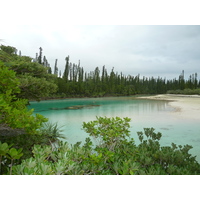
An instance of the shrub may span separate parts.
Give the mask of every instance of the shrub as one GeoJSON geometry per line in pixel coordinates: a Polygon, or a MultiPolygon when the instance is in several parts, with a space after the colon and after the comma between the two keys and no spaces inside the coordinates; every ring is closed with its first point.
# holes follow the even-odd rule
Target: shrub
{"type": "Polygon", "coordinates": [[[138,132],[138,136],[140,141],[140,145],[135,145],[134,140],[130,137],[128,128],[130,119],[126,117],[122,119],[118,117],[114,118],[98,117],[97,120],[83,124],[83,127],[92,137],[99,138],[98,143],[93,144],[90,138],[86,138],[85,142],[81,147],[81,141],[74,145],[70,145],[66,142],[59,141],[57,146],[48,146],[34,145],[32,152],[34,156],[27,159],[23,160],[21,164],[13,166],[12,174],[27,174],[72,175],[81,174],[94,175],[105,175],[107,174],[112,175],[139,174],[154,175],[187,174],[200,174],[200,166],[195,157],[188,153],[192,147],[188,145],[182,146],[174,144],[173,142],[171,146],[161,146],[159,141],[162,136],[161,132],[156,133],[153,128],[145,128],[143,132],[138,132]]]}

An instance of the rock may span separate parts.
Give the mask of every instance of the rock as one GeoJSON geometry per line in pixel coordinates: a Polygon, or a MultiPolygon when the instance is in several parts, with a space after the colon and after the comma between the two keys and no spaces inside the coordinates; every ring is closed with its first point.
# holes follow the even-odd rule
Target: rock
{"type": "Polygon", "coordinates": [[[73,106],[67,107],[64,109],[77,110],[77,109],[90,108],[99,106],[101,105],[77,105],[73,106]]]}
{"type": "Polygon", "coordinates": [[[15,136],[19,135],[26,134],[24,130],[22,129],[14,129],[4,125],[0,125],[0,136],[15,136]]]}
{"type": "Polygon", "coordinates": [[[90,104],[92,105],[79,105],[71,106],[63,108],[51,108],[51,110],[76,110],[86,108],[88,108],[97,107],[101,105],[96,105],[90,104]]]}

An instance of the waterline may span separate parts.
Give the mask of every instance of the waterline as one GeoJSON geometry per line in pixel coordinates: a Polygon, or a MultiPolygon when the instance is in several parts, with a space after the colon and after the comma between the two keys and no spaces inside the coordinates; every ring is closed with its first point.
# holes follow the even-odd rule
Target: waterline
{"type": "Polygon", "coordinates": [[[82,130],[82,123],[91,121],[96,119],[96,116],[117,117],[127,117],[131,118],[130,128],[131,136],[135,139],[135,143],[139,143],[137,136],[137,131],[143,131],[143,128],[155,128],[155,132],[162,132],[161,145],[171,145],[172,142],[181,145],[189,144],[194,147],[191,151],[192,154],[197,155],[198,162],[200,159],[200,133],[200,127],[198,121],[178,118],[173,113],[175,108],[171,107],[168,101],[143,100],[132,97],[116,97],[110,98],[93,98],[75,99],[55,100],[36,102],[31,102],[30,108],[35,108],[35,113],[39,113],[47,117],[52,122],[58,122],[58,126],[63,126],[63,134],[67,137],[67,141],[72,144],[80,141],[84,142],[89,135],[82,130]],[[72,109],[79,105],[79,109],[72,109]]]}

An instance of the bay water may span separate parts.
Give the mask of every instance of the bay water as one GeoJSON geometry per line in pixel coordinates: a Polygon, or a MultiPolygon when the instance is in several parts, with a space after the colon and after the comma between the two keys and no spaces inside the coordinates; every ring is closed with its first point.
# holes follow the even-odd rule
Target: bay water
{"type": "Polygon", "coordinates": [[[155,132],[162,132],[162,137],[160,141],[161,145],[165,146],[169,146],[172,142],[178,145],[184,145],[188,144],[193,146],[193,149],[189,152],[197,157],[198,162],[200,162],[200,125],[198,121],[178,118],[176,114],[174,114],[174,108],[171,107],[167,101],[155,100],[137,99],[134,97],[105,97],[103,98],[89,98],[53,100],[49,100],[37,102],[30,102],[29,109],[34,108],[34,113],[38,113],[48,118],[50,122],[54,123],[57,122],[59,126],[62,126],[62,134],[66,136],[68,143],[74,144],[77,142],[84,142],[88,135],[82,128],[83,122],[88,122],[96,119],[96,116],[117,117],[127,117],[131,118],[130,126],[131,124],[130,132],[131,136],[138,145],[139,141],[137,134],[138,131],[143,131],[143,128],[155,128],[155,132]]]}

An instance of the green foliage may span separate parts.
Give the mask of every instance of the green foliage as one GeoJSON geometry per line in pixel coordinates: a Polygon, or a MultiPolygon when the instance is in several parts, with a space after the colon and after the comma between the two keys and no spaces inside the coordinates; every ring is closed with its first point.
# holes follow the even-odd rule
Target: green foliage
{"type": "Polygon", "coordinates": [[[61,135],[62,130],[60,129],[63,127],[59,127],[57,123],[45,122],[47,123],[42,124],[42,125],[39,130],[39,133],[47,138],[52,142],[50,143],[58,141],[60,139],[66,139],[66,138],[62,133],[61,135]]]}
{"type": "Polygon", "coordinates": [[[24,129],[26,133],[30,133],[31,134],[35,133],[38,128],[42,125],[42,123],[47,121],[48,120],[41,115],[36,113],[36,116],[31,115],[33,114],[33,108],[32,110],[28,110],[26,106],[27,102],[27,100],[20,100],[11,95],[11,91],[6,91],[6,94],[0,94],[0,103],[1,101],[0,108],[1,112],[0,119],[0,123],[3,124],[7,124],[9,127],[14,128],[19,128],[24,129]]]}
{"type": "Polygon", "coordinates": [[[9,144],[5,143],[2,144],[0,140],[0,155],[2,156],[6,156],[9,151],[9,148],[13,145],[7,145],[9,144]]]}
{"type": "Polygon", "coordinates": [[[69,55],[66,59],[65,73],[62,78],[52,75],[48,73],[49,67],[45,57],[42,64],[42,48],[40,48],[40,55],[32,63],[32,58],[25,56],[18,56],[15,48],[11,47],[1,46],[0,55],[0,127],[7,127],[16,130],[22,130],[23,134],[15,134],[7,136],[0,134],[0,173],[5,174],[66,174],[70,175],[75,174],[88,174],[92,175],[101,174],[123,174],[200,174],[200,165],[196,160],[189,152],[192,147],[188,145],[182,146],[174,144],[170,146],[161,146],[159,142],[162,136],[161,132],[156,134],[154,128],[145,128],[143,132],[138,132],[140,144],[136,145],[133,138],[130,138],[129,129],[130,118],[116,118],[99,117],[95,120],[87,123],[83,122],[83,128],[95,141],[94,145],[89,137],[82,146],[80,142],[74,145],[70,145],[66,142],[59,141],[59,138],[64,138],[59,129],[57,124],[45,123],[47,119],[40,115],[33,116],[33,110],[27,110],[28,99],[40,100],[41,98],[45,98],[55,93],[58,86],[58,95],[62,93],[62,97],[69,96],[89,96],[120,95],[129,95],[145,93],[165,93],[168,89],[176,90],[178,89],[190,94],[199,93],[199,84],[197,80],[197,74],[190,76],[188,81],[184,81],[184,71],[177,81],[176,79],[169,81],[161,78],[145,78],[141,79],[139,76],[125,76],[114,72],[114,68],[109,75],[104,65],[102,75],[98,67],[92,72],[84,74],[84,70],[80,66],[80,61],[78,65],[69,63],[69,55]]]}
{"type": "Polygon", "coordinates": [[[199,94],[198,88],[200,87],[200,82],[197,78],[197,73],[191,75],[188,80],[184,80],[184,70],[180,75],[178,79],[168,80],[158,77],[159,78],[149,77],[140,77],[139,74],[135,76],[119,74],[112,69],[110,73],[108,73],[104,65],[102,68],[102,74],[99,67],[96,67],[92,72],[84,72],[84,68],[80,66],[80,60],[78,64],[69,62],[69,56],[65,58],[66,62],[65,69],[63,75],[58,76],[57,58],[55,62],[54,76],[51,72],[52,71],[45,56],[42,63],[42,49],[40,46],[39,58],[37,53],[35,60],[27,56],[16,55],[17,50],[13,47],[1,46],[0,53],[0,60],[2,60],[6,66],[15,71],[20,83],[21,92],[18,97],[36,100],[43,98],[85,97],[115,96],[143,94],[158,94],[165,93],[170,90],[170,92],[181,90],[189,94],[192,93],[199,94]]]}
{"type": "Polygon", "coordinates": [[[14,47],[1,45],[0,48],[1,50],[11,55],[12,54],[16,53],[17,49],[14,47]]]}
{"type": "Polygon", "coordinates": [[[141,143],[138,146],[138,151],[137,160],[141,165],[141,167],[139,171],[137,171],[137,174],[173,174],[173,175],[177,174],[199,174],[200,172],[200,166],[198,162],[196,161],[195,157],[190,154],[189,155],[189,151],[192,147],[193,146],[186,145],[182,147],[181,145],[177,146],[173,142],[170,148],[170,146],[164,146],[164,147],[160,145],[159,140],[160,140],[162,135],[160,132],[156,133],[155,133],[153,128],[145,128],[144,133],[142,132],[138,132],[139,139],[141,143]],[[146,137],[146,140],[144,140],[144,137],[146,137]]]}
{"type": "Polygon", "coordinates": [[[61,127],[57,127],[59,126],[55,123],[55,124],[48,122],[47,123],[43,123],[41,127],[37,130],[37,134],[24,134],[8,135],[0,136],[0,141],[10,143],[12,143],[15,148],[23,148],[23,152],[24,154],[22,158],[24,159],[28,158],[32,156],[32,149],[34,145],[52,145],[60,139],[67,139],[60,133],[62,132],[61,127]]]}
{"type": "MultiPolygon", "coordinates": [[[[0,173],[1,175],[4,170],[2,170],[2,165],[4,165],[6,162],[6,157],[9,151],[9,148],[13,145],[9,145],[6,143],[2,143],[0,140],[0,173]]],[[[5,169],[7,172],[7,170],[8,169],[3,166],[5,169]]]]}
{"type": "Polygon", "coordinates": [[[188,89],[180,90],[170,90],[166,92],[169,94],[176,94],[191,95],[200,95],[200,89],[192,89],[186,88],[188,89]]]}
{"type": "Polygon", "coordinates": [[[48,120],[41,115],[37,114],[35,115],[37,116],[33,116],[33,110],[28,110],[26,106],[28,104],[28,100],[24,99],[18,99],[15,95],[20,93],[19,82],[19,81],[16,76],[16,73],[8,68],[4,64],[0,63],[0,104],[1,102],[0,107],[1,112],[0,117],[0,124],[5,124],[12,128],[17,128],[24,129],[26,133],[32,133],[30,134],[36,133],[36,131],[42,124],[42,123],[47,121],[48,120]]]}
{"type": "Polygon", "coordinates": [[[38,63],[34,62],[31,62],[32,59],[29,57],[23,57],[25,56],[18,58],[17,62],[16,60],[15,60],[11,62],[7,62],[6,65],[8,66],[19,75],[27,75],[35,77],[45,77],[47,78],[52,76],[46,73],[48,68],[43,66],[38,63]]]}
{"type": "Polygon", "coordinates": [[[20,83],[18,79],[16,77],[16,73],[14,71],[10,70],[9,69],[9,68],[5,66],[1,61],[0,64],[0,93],[4,93],[4,95],[7,91],[11,91],[12,94],[19,93],[20,91],[19,87],[18,87],[20,83]]]}
{"type": "Polygon", "coordinates": [[[20,82],[19,86],[21,90],[21,92],[18,96],[18,97],[23,98],[34,100],[39,100],[42,98],[47,97],[51,94],[56,92],[57,90],[57,85],[53,82],[55,82],[55,78],[54,76],[47,73],[47,67],[45,67],[37,63],[25,62],[20,62],[16,65],[17,64],[9,64],[9,65],[13,71],[17,72],[17,76],[20,82]]]}
{"type": "MultiPolygon", "coordinates": [[[[0,128],[5,128],[11,130],[12,130],[12,137],[18,134],[13,131],[19,129],[22,134],[37,134],[38,130],[43,123],[48,120],[41,115],[37,114],[33,117],[33,110],[28,110],[27,108],[28,100],[24,99],[20,99],[15,96],[21,93],[19,86],[21,82],[17,79],[16,74],[13,70],[11,70],[7,67],[1,62],[0,63],[0,119],[0,128]]],[[[3,155],[5,159],[4,160],[4,168],[1,172],[5,172],[6,166],[11,165],[10,170],[10,175],[12,172],[12,167],[16,159],[20,159],[23,155],[22,148],[18,149],[12,148],[5,154],[1,150],[1,160],[3,155]],[[9,163],[7,159],[11,159],[11,163],[9,163]]],[[[4,129],[0,131],[0,140],[3,141],[3,132],[4,129]]],[[[8,147],[7,143],[3,143],[2,147],[8,147]]],[[[17,143],[14,140],[13,143],[17,143]]],[[[9,143],[12,141],[8,141],[9,143]]]]}
{"type": "Polygon", "coordinates": [[[1,124],[6,124],[10,127],[13,128],[17,128],[24,129],[26,133],[31,134],[36,133],[36,131],[42,124],[42,123],[47,121],[48,120],[41,115],[37,114],[35,115],[37,116],[33,116],[33,110],[28,110],[23,101],[18,100],[12,104],[11,102],[10,105],[1,99],[3,103],[0,107],[1,109],[2,115],[0,121],[1,124]]]}
{"type": "Polygon", "coordinates": [[[51,147],[47,146],[42,147],[37,145],[34,146],[33,151],[33,155],[34,156],[29,159],[25,160],[24,159],[21,165],[14,166],[13,168],[13,172],[14,174],[18,174],[35,175],[33,174],[42,175],[50,175],[54,174],[58,175],[65,174],[71,174],[72,171],[74,175],[75,173],[76,175],[76,169],[74,165],[74,162],[69,158],[70,154],[68,153],[69,149],[69,147],[67,143],[62,143],[62,141],[59,145],[59,151],[54,151],[51,147]]]}
{"type": "Polygon", "coordinates": [[[87,138],[87,143],[86,141],[85,146],[81,147],[79,142],[71,147],[67,143],[59,142],[57,149],[53,149],[47,146],[42,147],[35,145],[33,149],[33,157],[22,161],[21,165],[17,165],[13,167],[13,174],[30,175],[36,174],[38,175],[42,174],[51,175],[59,175],[63,174],[68,175],[81,175],[86,174],[84,175],[107,174],[129,174],[127,173],[133,174],[137,167],[137,165],[129,160],[125,161],[119,161],[119,154],[116,158],[114,152],[107,151],[98,154],[93,152],[91,148],[91,142],[89,138],[87,138]],[[114,165],[111,164],[114,162],[114,165]]]}
{"type": "Polygon", "coordinates": [[[99,175],[116,175],[152,174],[166,175],[173,174],[200,174],[200,165],[192,155],[188,153],[192,146],[187,145],[183,146],[178,146],[172,143],[172,146],[161,146],[159,142],[162,136],[161,132],[156,134],[154,128],[145,128],[143,132],[138,132],[140,142],[139,146],[135,144],[133,139],[128,137],[129,135],[128,127],[129,118],[122,119],[117,117],[115,118],[98,117],[97,120],[83,124],[84,129],[93,137],[97,138],[101,138],[101,142],[94,145],[90,138],[86,138],[84,145],[81,146],[80,142],[74,145],[70,145],[66,142],[59,141],[56,146],[45,146],[35,145],[32,151],[34,156],[22,161],[20,165],[13,165],[12,174],[23,174],[30,175],[34,174],[61,175],[99,175]],[[118,141],[114,146],[110,143],[115,143],[114,137],[118,141]],[[111,137],[105,136],[107,134],[111,137]]]}
{"type": "Polygon", "coordinates": [[[22,148],[18,149],[18,150],[14,148],[11,148],[8,153],[8,157],[11,159],[18,159],[23,155],[22,150],[22,148]]]}
{"type": "MultiPolygon", "coordinates": [[[[12,48],[1,47],[0,55],[4,62],[0,62],[0,132],[0,141],[4,142],[1,149],[1,165],[3,161],[3,168],[1,168],[1,173],[6,173],[8,167],[10,164],[10,173],[12,173],[12,168],[13,164],[19,164],[21,160],[32,156],[31,150],[34,144],[41,144],[48,145],[55,141],[59,135],[58,132],[58,128],[55,124],[53,127],[52,132],[42,134],[40,129],[44,122],[48,122],[46,118],[39,114],[33,115],[33,110],[28,110],[27,108],[28,100],[21,97],[36,99],[39,99],[43,96],[47,96],[51,92],[56,90],[56,86],[53,82],[53,78],[48,75],[44,66],[32,63],[30,58],[25,56],[19,57],[13,52],[11,52],[12,48]],[[13,148],[9,149],[8,144],[13,143],[13,148]],[[9,151],[3,154],[4,146],[9,151]],[[23,147],[23,153],[21,152],[23,147]],[[11,163],[8,163],[10,159],[11,163]]],[[[43,128],[43,132],[45,132],[45,128],[43,128]]]]}
{"type": "Polygon", "coordinates": [[[165,93],[169,90],[173,90],[196,89],[200,87],[200,82],[197,78],[197,73],[191,75],[188,80],[184,80],[184,71],[180,74],[178,81],[175,77],[173,80],[167,80],[160,77],[157,78],[153,77],[140,77],[139,74],[135,76],[130,75],[126,76],[121,73],[115,72],[113,68],[109,74],[104,65],[101,74],[99,67],[95,67],[94,71],[88,72],[83,73],[84,69],[80,65],[80,61],[78,65],[73,63],[69,63],[69,55],[66,59],[66,63],[65,70],[62,77],[62,80],[58,80],[58,95],[66,97],[80,97],[85,96],[90,97],[113,96],[120,96],[142,94],[160,94],[165,93]]]}
{"type": "Polygon", "coordinates": [[[129,133],[130,131],[127,129],[130,127],[129,123],[131,119],[129,118],[124,118],[122,119],[118,117],[114,118],[101,117],[97,117],[97,120],[91,122],[85,123],[84,121],[83,126],[84,130],[97,141],[97,145],[104,147],[106,147],[110,150],[113,150],[120,142],[120,141],[125,139],[125,138],[130,136],[129,133]]]}
{"type": "Polygon", "coordinates": [[[8,145],[7,143],[1,143],[1,140],[0,143],[0,174],[2,174],[2,162],[4,166],[7,161],[8,158],[10,161],[10,166],[9,164],[10,170],[10,172],[8,173],[12,174],[12,169],[14,160],[19,159],[21,158],[23,154],[22,152],[22,148],[18,149],[18,150],[14,148],[11,148],[12,145],[8,145]]]}
{"type": "Polygon", "coordinates": [[[48,81],[44,78],[40,78],[29,76],[30,75],[23,76],[19,75],[21,76],[18,76],[20,80],[20,86],[21,92],[18,96],[18,97],[23,98],[35,100],[40,100],[41,98],[48,97],[50,93],[52,93],[56,92],[57,88],[55,84],[49,81],[48,81]]]}
{"type": "MultiPolygon", "coordinates": [[[[55,76],[48,73],[49,67],[43,65],[36,62],[32,62],[33,59],[27,56],[18,56],[15,52],[15,54],[11,52],[17,49],[11,47],[1,46],[0,55],[0,59],[4,62],[0,62],[0,67],[7,67],[7,71],[4,71],[4,73],[1,73],[2,79],[2,88],[0,88],[1,91],[1,89],[5,90],[6,85],[4,82],[12,81],[12,79],[11,72],[15,78],[18,82],[17,86],[18,85],[21,92],[17,91],[15,95],[19,98],[24,98],[34,100],[39,100],[42,98],[47,97],[53,93],[57,92],[57,86],[55,83],[56,78],[55,76]],[[10,78],[10,80],[9,81],[6,77],[7,74],[10,78]]],[[[15,85],[17,84],[13,82],[14,86],[15,85]]],[[[11,85],[10,83],[10,87],[12,87],[11,85]]]]}

